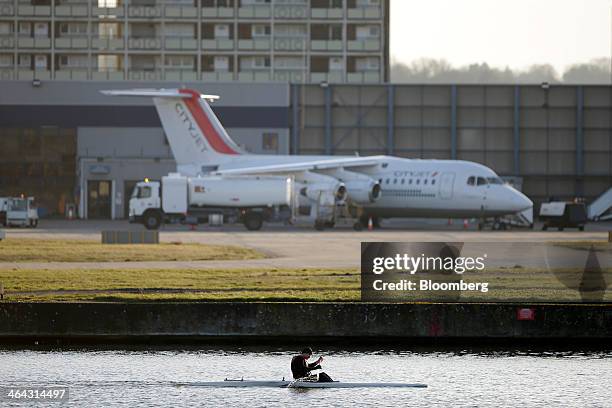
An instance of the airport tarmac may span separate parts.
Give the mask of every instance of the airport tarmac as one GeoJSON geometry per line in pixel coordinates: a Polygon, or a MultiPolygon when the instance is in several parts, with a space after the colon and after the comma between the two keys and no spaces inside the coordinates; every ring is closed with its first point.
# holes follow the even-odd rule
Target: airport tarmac
{"type": "MultiPolygon", "coordinates": [[[[365,241],[410,242],[505,242],[509,244],[513,242],[578,241],[606,241],[612,226],[611,222],[586,225],[586,230],[541,231],[536,224],[534,230],[522,229],[503,231],[478,231],[475,224],[470,224],[467,230],[463,228],[462,222],[458,220],[451,225],[441,220],[389,220],[383,223],[383,228],[372,231],[355,231],[348,226],[316,232],[312,227],[299,227],[268,224],[260,231],[246,231],[242,225],[227,225],[220,227],[198,226],[194,232],[187,226],[178,225],[164,226],[160,232],[160,240],[164,242],[193,242],[207,244],[234,245],[253,248],[269,256],[265,259],[244,261],[138,262],[77,263],[18,263],[0,262],[0,269],[7,268],[29,269],[34,268],[58,269],[77,268],[182,268],[221,268],[225,269],[258,268],[358,268],[360,264],[360,242],[365,241]]],[[[111,221],[86,221],[42,220],[37,229],[6,229],[7,239],[36,238],[43,239],[77,239],[100,240],[100,232],[104,230],[127,230],[140,231],[144,227],[123,220],[111,221]]]]}

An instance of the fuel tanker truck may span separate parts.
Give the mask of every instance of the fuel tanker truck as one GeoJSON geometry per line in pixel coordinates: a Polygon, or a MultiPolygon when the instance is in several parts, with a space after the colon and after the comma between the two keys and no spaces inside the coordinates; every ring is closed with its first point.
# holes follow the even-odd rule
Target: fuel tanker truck
{"type": "Polygon", "coordinates": [[[186,177],[176,173],[172,173],[162,178],[161,182],[145,180],[136,184],[129,202],[129,220],[133,223],[141,223],[148,229],[158,229],[162,223],[182,223],[195,224],[207,221],[210,216],[220,214],[228,221],[237,221],[243,223],[248,230],[260,230],[264,221],[282,220],[283,215],[290,219],[294,188],[292,178],[268,176],[239,176],[233,177],[219,176],[186,177]]]}

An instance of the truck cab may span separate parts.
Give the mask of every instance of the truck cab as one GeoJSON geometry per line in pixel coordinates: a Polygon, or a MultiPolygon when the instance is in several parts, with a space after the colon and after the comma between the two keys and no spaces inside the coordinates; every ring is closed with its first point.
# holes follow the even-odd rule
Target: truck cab
{"type": "Polygon", "coordinates": [[[0,198],[0,223],[6,226],[25,227],[30,227],[35,228],[38,224],[38,211],[34,204],[34,197],[25,197],[14,197],[0,198]]]}
{"type": "Polygon", "coordinates": [[[160,182],[156,181],[150,181],[147,180],[137,183],[132,193],[129,203],[129,221],[132,223],[142,223],[144,214],[146,213],[148,209],[155,210],[159,209],[161,207],[160,190],[160,182]]]}

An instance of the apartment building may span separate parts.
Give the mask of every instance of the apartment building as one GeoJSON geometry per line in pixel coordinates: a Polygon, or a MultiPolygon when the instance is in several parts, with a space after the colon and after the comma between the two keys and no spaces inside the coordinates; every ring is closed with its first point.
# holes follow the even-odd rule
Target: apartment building
{"type": "Polygon", "coordinates": [[[316,83],[380,83],[388,80],[388,50],[389,0],[0,0],[0,80],[63,80],[226,81],[316,83]]]}

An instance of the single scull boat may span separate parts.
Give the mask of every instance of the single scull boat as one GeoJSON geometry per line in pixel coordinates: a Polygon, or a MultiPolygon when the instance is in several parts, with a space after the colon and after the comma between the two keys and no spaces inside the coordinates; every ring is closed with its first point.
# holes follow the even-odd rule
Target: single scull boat
{"type": "Polygon", "coordinates": [[[426,388],[427,384],[414,383],[410,383],[360,382],[342,382],[338,381],[328,382],[300,381],[302,380],[293,381],[279,380],[262,381],[238,379],[239,380],[225,379],[224,381],[210,382],[197,382],[182,385],[209,387],[263,387],[286,388],[426,388]]]}

